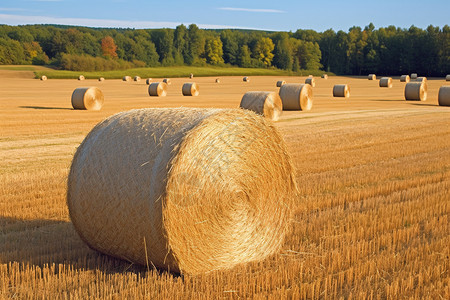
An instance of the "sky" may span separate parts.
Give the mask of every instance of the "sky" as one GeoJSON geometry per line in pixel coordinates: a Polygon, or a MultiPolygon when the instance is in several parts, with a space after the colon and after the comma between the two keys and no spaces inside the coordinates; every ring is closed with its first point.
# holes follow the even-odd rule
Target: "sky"
{"type": "Polygon", "coordinates": [[[344,1],[324,0],[314,1],[294,0],[226,1],[202,0],[180,1],[161,0],[155,1],[131,0],[0,0],[0,24],[14,25],[37,24],[56,24],[95,27],[148,28],[174,28],[181,24],[187,25],[194,24],[201,28],[218,29],[227,28],[254,29],[276,31],[295,31],[299,29],[312,29],[320,32],[330,29],[347,31],[351,26],[359,26],[363,28],[371,22],[378,28],[392,25],[403,28],[408,28],[412,25],[425,29],[429,25],[442,27],[450,24],[450,0],[354,0],[344,1]]]}

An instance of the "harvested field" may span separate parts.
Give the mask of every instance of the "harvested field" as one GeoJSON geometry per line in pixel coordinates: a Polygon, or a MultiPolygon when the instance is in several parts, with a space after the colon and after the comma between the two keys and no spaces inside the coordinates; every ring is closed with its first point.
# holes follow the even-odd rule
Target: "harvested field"
{"type": "MultiPolygon", "coordinates": [[[[314,105],[311,111],[284,111],[276,127],[282,133],[297,171],[296,178],[300,193],[295,203],[292,225],[280,252],[262,261],[197,276],[179,276],[147,266],[139,266],[97,253],[83,243],[70,222],[66,201],[66,184],[69,167],[76,149],[87,134],[98,122],[120,111],[149,107],[200,107],[237,108],[244,93],[250,91],[279,91],[274,83],[280,76],[252,76],[251,81],[242,85],[242,76],[222,77],[220,85],[215,83],[215,77],[194,77],[203,90],[198,97],[182,97],[181,89],[186,78],[173,78],[164,98],[148,97],[148,85],[143,81],[124,84],[121,79],[107,80],[100,84],[105,100],[102,111],[81,111],[71,109],[71,94],[76,87],[99,85],[97,79],[78,80],[30,79],[29,72],[0,70],[0,216],[0,298],[36,298],[43,299],[88,298],[215,299],[219,298],[298,299],[381,298],[450,299],[450,227],[450,108],[438,106],[438,91],[443,79],[428,78],[428,101],[409,102],[404,100],[404,83],[395,78],[393,88],[380,90],[377,81],[369,81],[366,77],[330,77],[326,80],[317,80],[313,89],[314,105]],[[351,97],[346,101],[336,101],[332,95],[333,85],[347,83],[351,88],[351,97]]],[[[306,77],[287,77],[286,82],[303,83],[306,77]]],[[[163,78],[153,78],[158,83],[163,78]]]]}

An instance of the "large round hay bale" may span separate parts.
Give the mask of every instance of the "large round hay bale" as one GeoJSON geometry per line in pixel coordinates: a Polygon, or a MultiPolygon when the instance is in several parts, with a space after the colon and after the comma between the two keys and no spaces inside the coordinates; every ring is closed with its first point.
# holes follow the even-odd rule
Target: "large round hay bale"
{"type": "Polygon", "coordinates": [[[47,76],[43,75],[40,77],[41,82],[42,81],[46,81],[47,80],[47,76]]]}
{"type": "Polygon", "coordinates": [[[192,79],[193,79],[194,76],[193,73],[190,73],[189,78],[192,79]]]}
{"type": "Polygon", "coordinates": [[[277,81],[276,85],[277,87],[281,87],[282,85],[286,84],[286,81],[282,80],[278,81],[277,81]]]}
{"type": "Polygon", "coordinates": [[[368,80],[376,80],[376,75],[374,74],[369,74],[368,76],[368,80]]]}
{"type": "Polygon", "coordinates": [[[250,78],[248,76],[244,76],[246,77],[243,77],[243,81],[246,82],[250,82],[250,78]]]}
{"type": "Polygon", "coordinates": [[[342,97],[349,98],[350,96],[350,89],[348,85],[346,84],[338,84],[333,87],[333,97],[342,97]]]}
{"type": "Polygon", "coordinates": [[[152,80],[152,78],[147,78],[146,80],[146,84],[149,85],[150,85],[150,84],[152,80]]]}
{"type": "Polygon", "coordinates": [[[82,88],[77,88],[73,91],[71,99],[72,106],[74,109],[85,110],[99,110],[102,108],[104,101],[104,96],[102,92],[99,88],[95,87],[80,87],[82,88]]]}
{"type": "Polygon", "coordinates": [[[256,113],[264,116],[269,119],[276,122],[279,118],[283,110],[282,101],[279,95],[275,92],[256,91],[252,91],[244,94],[242,98],[240,103],[240,107],[246,109],[256,112],[256,113]]]}
{"type": "Polygon", "coordinates": [[[139,76],[135,76],[133,79],[134,81],[139,82],[141,79],[141,77],[139,76]]]}
{"type": "Polygon", "coordinates": [[[307,84],[285,84],[280,87],[279,94],[282,101],[283,110],[298,110],[307,111],[311,109],[313,104],[313,93],[311,85],[307,84]]]}
{"type": "Polygon", "coordinates": [[[215,83],[220,83],[220,78],[216,78],[215,81],[215,83]]]}
{"type": "Polygon", "coordinates": [[[83,75],[79,75],[78,80],[81,80],[79,81],[84,80],[85,80],[85,77],[83,75]]]}
{"type": "Polygon", "coordinates": [[[410,82],[405,85],[404,96],[405,94],[405,100],[421,101],[425,101],[427,98],[427,83],[425,82],[410,82]]]}
{"type": "Polygon", "coordinates": [[[450,106],[450,86],[441,86],[439,90],[438,97],[438,102],[440,106],[450,106]]]}
{"type": "Polygon", "coordinates": [[[80,237],[92,248],[109,255],[142,265],[153,266],[184,274],[198,274],[214,270],[230,268],[239,264],[263,259],[279,250],[288,227],[292,204],[296,194],[296,187],[294,170],[283,139],[271,122],[250,111],[237,109],[147,108],[122,112],[112,116],[95,126],[78,148],[74,156],[68,178],[67,202],[71,220],[80,237]]]}
{"type": "Polygon", "coordinates": [[[171,80],[168,78],[164,78],[163,81],[165,83],[168,85],[171,85],[171,80]]]}
{"type": "Polygon", "coordinates": [[[163,97],[167,95],[167,84],[164,82],[153,82],[155,83],[151,83],[148,88],[148,92],[150,96],[156,96],[163,97]]]}
{"type": "Polygon", "coordinates": [[[189,83],[184,83],[182,87],[182,92],[183,96],[198,96],[199,94],[199,86],[195,82],[191,82],[189,83]]]}
{"type": "Polygon", "coordinates": [[[427,82],[427,77],[419,77],[415,80],[418,82],[427,82]]]}
{"type": "Polygon", "coordinates": [[[131,81],[131,76],[125,76],[121,79],[124,81],[127,81],[125,82],[131,81]]]}
{"type": "Polygon", "coordinates": [[[450,75],[446,75],[446,76],[445,80],[448,81],[450,81],[450,75]]]}
{"type": "Polygon", "coordinates": [[[379,81],[379,87],[383,87],[392,88],[392,78],[390,77],[382,77],[379,81]]]}
{"type": "Polygon", "coordinates": [[[312,86],[310,87],[315,87],[315,79],[312,77],[308,77],[307,79],[306,77],[305,84],[308,84],[312,86]]]}
{"type": "Polygon", "coordinates": [[[406,83],[410,82],[410,76],[408,75],[401,75],[400,80],[400,82],[406,82],[406,83]]]}
{"type": "Polygon", "coordinates": [[[411,80],[416,80],[418,76],[418,74],[416,73],[412,73],[410,77],[411,80]]]}
{"type": "Polygon", "coordinates": [[[104,77],[101,77],[97,80],[101,82],[105,81],[105,78],[104,77]]]}
{"type": "Polygon", "coordinates": [[[328,79],[328,75],[327,74],[323,74],[322,73],[321,78],[326,79],[328,79]]]}

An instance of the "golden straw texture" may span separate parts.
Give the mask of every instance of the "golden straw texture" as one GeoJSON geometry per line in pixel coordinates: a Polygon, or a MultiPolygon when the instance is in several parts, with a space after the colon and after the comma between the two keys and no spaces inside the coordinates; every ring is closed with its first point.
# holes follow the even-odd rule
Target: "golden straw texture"
{"type": "Polygon", "coordinates": [[[283,108],[281,99],[278,93],[272,92],[256,91],[252,91],[244,94],[241,100],[240,105],[241,108],[247,109],[264,116],[269,119],[273,121],[277,121],[282,113],[283,108]]]}
{"type": "Polygon", "coordinates": [[[279,94],[282,101],[283,110],[299,110],[306,111],[311,110],[313,103],[313,93],[311,85],[307,84],[285,84],[280,87],[279,94]]]}
{"type": "Polygon", "coordinates": [[[410,77],[411,80],[416,80],[418,76],[418,74],[416,73],[412,73],[410,77]]]}
{"type": "Polygon", "coordinates": [[[150,85],[150,84],[152,80],[152,78],[147,78],[146,80],[146,84],[149,85],[150,85]]]}
{"type": "Polygon", "coordinates": [[[167,95],[167,84],[164,82],[154,82],[149,85],[148,90],[149,96],[158,96],[163,97],[167,95]]]}
{"type": "Polygon", "coordinates": [[[71,101],[73,109],[88,110],[99,110],[102,108],[104,101],[104,96],[102,92],[99,88],[95,87],[82,87],[74,90],[72,94],[71,101]]]}
{"type": "Polygon", "coordinates": [[[46,81],[47,80],[47,76],[43,75],[40,77],[41,82],[42,81],[46,81]]]}
{"type": "Polygon", "coordinates": [[[312,86],[310,87],[315,87],[315,79],[312,77],[308,77],[307,79],[306,77],[305,84],[308,84],[312,86]]]}
{"type": "Polygon", "coordinates": [[[321,78],[326,79],[328,79],[328,75],[326,74],[322,74],[321,78]]]}
{"type": "Polygon", "coordinates": [[[131,76],[125,76],[121,79],[124,81],[128,81],[126,82],[131,81],[131,76]]]}
{"type": "Polygon", "coordinates": [[[438,98],[438,102],[440,106],[450,106],[450,86],[441,86],[439,90],[438,98]]]}
{"type": "Polygon", "coordinates": [[[427,98],[427,82],[423,81],[425,82],[410,82],[405,85],[404,96],[405,94],[405,100],[421,101],[425,101],[427,98]]]}
{"type": "Polygon", "coordinates": [[[96,125],[77,149],[70,170],[68,180],[67,202],[71,219],[76,230],[84,241],[93,249],[135,263],[187,274],[199,274],[214,270],[231,268],[238,264],[260,260],[278,251],[282,245],[290,219],[292,203],[296,196],[296,190],[294,170],[283,139],[271,122],[250,111],[238,109],[148,108],[119,113],[96,125]]]}
{"type": "Polygon", "coordinates": [[[250,82],[250,78],[246,76],[244,78],[243,76],[243,81],[246,82],[250,82]]]}
{"type": "Polygon", "coordinates": [[[135,76],[133,80],[137,82],[139,82],[141,79],[141,77],[139,76],[135,76]]]}
{"type": "Polygon", "coordinates": [[[349,98],[350,96],[350,89],[348,85],[346,84],[338,84],[340,85],[335,85],[333,88],[333,97],[342,97],[349,98]]]}
{"type": "Polygon", "coordinates": [[[281,87],[282,85],[286,84],[286,81],[282,80],[278,81],[277,81],[276,85],[277,87],[281,87]]]}
{"type": "Polygon", "coordinates": [[[83,75],[79,75],[78,80],[81,80],[79,81],[84,80],[85,80],[85,77],[83,75]]]}
{"type": "Polygon", "coordinates": [[[400,80],[400,82],[406,82],[406,83],[410,82],[410,76],[408,75],[401,75],[400,80]]]}
{"type": "Polygon", "coordinates": [[[184,83],[182,87],[182,92],[183,96],[198,96],[199,94],[199,86],[195,82],[191,82],[189,83],[184,83]]]}
{"type": "Polygon", "coordinates": [[[382,87],[392,88],[392,78],[390,77],[382,77],[379,81],[379,86],[382,87]]]}
{"type": "Polygon", "coordinates": [[[165,83],[168,85],[171,85],[171,80],[168,78],[164,78],[163,81],[165,83]]]}
{"type": "Polygon", "coordinates": [[[369,74],[368,76],[368,80],[376,80],[376,75],[374,74],[369,74]]]}

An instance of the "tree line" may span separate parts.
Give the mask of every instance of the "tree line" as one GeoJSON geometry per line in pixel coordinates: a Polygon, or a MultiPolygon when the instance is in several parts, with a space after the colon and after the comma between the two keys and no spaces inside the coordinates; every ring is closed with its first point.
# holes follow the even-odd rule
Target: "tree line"
{"type": "Polygon", "coordinates": [[[450,28],[447,24],[442,28],[432,26],[422,29],[414,26],[404,29],[393,26],[378,29],[371,23],[363,28],[355,26],[345,32],[341,30],[336,32],[332,29],[321,32],[300,29],[294,32],[272,32],[249,30],[211,30],[199,29],[194,23],[188,26],[180,25],[173,29],[138,29],[98,28],[46,25],[32,25],[16,26],[0,25],[0,64],[32,64],[45,65],[49,64],[62,69],[80,71],[99,71],[140,67],[170,66],[177,65],[227,65],[243,67],[270,68],[277,68],[296,72],[303,69],[312,70],[321,70],[338,74],[359,75],[370,73],[397,75],[415,72],[429,76],[440,76],[450,73],[450,28]]]}

